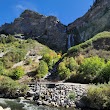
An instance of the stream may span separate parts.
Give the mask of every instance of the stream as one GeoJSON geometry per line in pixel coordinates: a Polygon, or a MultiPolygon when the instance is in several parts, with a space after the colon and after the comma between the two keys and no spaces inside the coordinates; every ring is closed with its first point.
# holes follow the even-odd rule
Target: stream
{"type": "Polygon", "coordinates": [[[36,102],[32,102],[22,99],[24,100],[16,99],[18,100],[14,99],[6,99],[0,98],[0,106],[2,106],[4,108],[8,107],[12,109],[10,110],[76,110],[72,108],[66,108],[68,109],[62,108],[58,108],[43,106],[38,106],[34,103],[36,102]]]}

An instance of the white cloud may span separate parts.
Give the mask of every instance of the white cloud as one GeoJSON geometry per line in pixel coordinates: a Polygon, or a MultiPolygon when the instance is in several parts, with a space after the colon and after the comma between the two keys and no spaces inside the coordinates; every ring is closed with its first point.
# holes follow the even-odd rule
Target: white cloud
{"type": "Polygon", "coordinates": [[[25,7],[24,6],[19,4],[20,5],[16,5],[16,9],[19,10],[25,10],[27,8],[25,7]]]}

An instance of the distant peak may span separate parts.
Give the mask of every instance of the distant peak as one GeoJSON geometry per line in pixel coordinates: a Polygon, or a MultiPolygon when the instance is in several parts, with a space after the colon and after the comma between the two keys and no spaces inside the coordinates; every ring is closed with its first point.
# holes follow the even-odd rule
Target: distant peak
{"type": "Polygon", "coordinates": [[[21,17],[28,17],[35,16],[35,15],[39,16],[42,15],[34,11],[27,9],[23,12],[22,13],[20,16],[21,17]]]}

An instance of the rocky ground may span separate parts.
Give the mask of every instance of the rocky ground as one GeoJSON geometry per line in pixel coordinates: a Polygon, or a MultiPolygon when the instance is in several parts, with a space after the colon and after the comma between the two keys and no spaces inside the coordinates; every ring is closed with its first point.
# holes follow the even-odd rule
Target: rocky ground
{"type": "Polygon", "coordinates": [[[67,107],[65,108],[72,107],[76,107],[75,103],[80,101],[81,97],[86,95],[88,85],[84,84],[80,84],[68,83],[57,83],[44,82],[40,83],[32,84],[29,85],[30,89],[30,91],[28,91],[26,96],[25,98],[29,100],[33,100],[39,105],[45,105],[59,107],[67,107]]]}

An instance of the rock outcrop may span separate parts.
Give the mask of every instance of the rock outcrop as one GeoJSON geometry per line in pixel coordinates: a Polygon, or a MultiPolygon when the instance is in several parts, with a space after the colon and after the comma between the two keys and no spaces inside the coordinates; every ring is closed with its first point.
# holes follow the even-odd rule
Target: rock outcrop
{"type": "Polygon", "coordinates": [[[74,34],[75,43],[78,44],[85,41],[89,39],[98,33],[104,31],[110,31],[110,0],[95,0],[94,4],[93,5],[88,11],[85,15],[80,18],[79,18],[72,23],[68,25],[67,29],[68,31],[68,33],[70,33],[74,34]]]}
{"type": "Polygon", "coordinates": [[[65,50],[66,48],[66,26],[60,23],[60,22],[57,18],[53,16],[49,16],[47,17],[36,12],[28,10],[25,10],[20,16],[19,18],[15,19],[13,23],[9,24],[5,24],[0,28],[0,32],[2,33],[13,34],[24,34],[25,37],[28,38],[36,39],[37,40],[43,44],[47,45],[48,46],[52,49],[60,51],[61,50],[65,50]]]}

